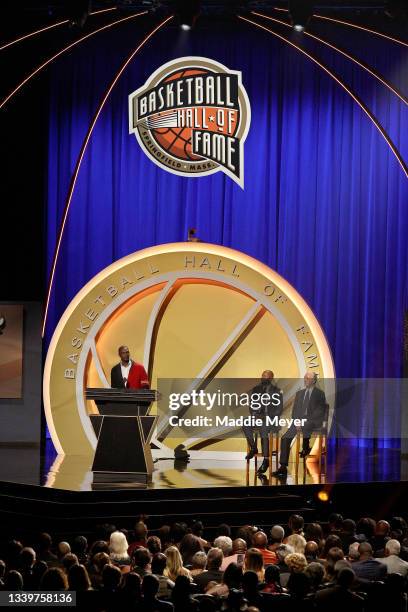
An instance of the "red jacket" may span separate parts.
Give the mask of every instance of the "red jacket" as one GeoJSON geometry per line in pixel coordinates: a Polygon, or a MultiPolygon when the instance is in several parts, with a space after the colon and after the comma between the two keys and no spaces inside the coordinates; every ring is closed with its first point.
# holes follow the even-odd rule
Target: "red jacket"
{"type": "Polygon", "coordinates": [[[150,384],[148,378],[147,374],[142,364],[132,362],[131,368],[130,368],[127,381],[127,388],[136,389],[144,388],[148,388],[150,384]]]}

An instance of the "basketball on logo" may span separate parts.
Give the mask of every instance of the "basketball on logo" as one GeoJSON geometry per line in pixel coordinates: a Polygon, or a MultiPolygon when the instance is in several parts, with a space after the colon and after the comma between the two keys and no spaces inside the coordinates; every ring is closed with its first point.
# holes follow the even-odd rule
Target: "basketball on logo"
{"type": "Polygon", "coordinates": [[[243,187],[243,144],[250,124],[250,108],[248,98],[241,82],[241,73],[229,70],[217,62],[203,58],[189,57],[170,62],[156,71],[144,85],[129,96],[129,132],[135,134],[146,154],[158,165],[173,173],[183,176],[200,176],[222,171],[243,187]]]}
{"type": "MultiPolygon", "coordinates": [[[[179,127],[175,128],[171,127],[167,128],[163,127],[151,131],[157,143],[170,154],[182,160],[200,160],[205,159],[193,153],[192,148],[192,137],[193,127],[179,127]]],[[[200,70],[186,70],[170,76],[165,82],[193,75],[202,74],[212,74],[208,71],[200,70]]],[[[210,108],[205,109],[206,115],[203,122],[209,125],[210,130],[216,132],[217,128],[215,122],[213,110],[210,108]]],[[[231,137],[236,130],[236,121],[233,130],[229,134],[231,137]]],[[[153,117],[159,118],[165,116],[159,113],[153,117]]]]}
{"type": "MultiPolygon", "coordinates": [[[[192,135],[192,128],[176,127],[178,128],[159,128],[152,131],[157,143],[174,156],[184,160],[195,159],[202,159],[192,153],[191,137],[192,135]]],[[[166,82],[176,79],[197,74],[204,74],[204,71],[190,70],[186,70],[181,72],[177,72],[166,79],[166,82]]],[[[160,112],[157,116],[160,117],[160,112]]]]}

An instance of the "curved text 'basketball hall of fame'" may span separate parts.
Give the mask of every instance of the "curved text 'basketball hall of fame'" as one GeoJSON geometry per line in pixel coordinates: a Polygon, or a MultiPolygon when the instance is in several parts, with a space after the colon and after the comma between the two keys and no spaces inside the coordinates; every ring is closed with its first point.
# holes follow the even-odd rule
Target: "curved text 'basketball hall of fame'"
{"type": "Polygon", "coordinates": [[[129,132],[134,133],[142,148],[152,161],[168,171],[181,176],[200,176],[222,171],[243,187],[244,175],[244,161],[243,146],[250,124],[250,106],[247,94],[243,86],[240,72],[230,70],[218,62],[203,57],[184,57],[167,63],[154,72],[145,84],[129,95],[129,132]]]}

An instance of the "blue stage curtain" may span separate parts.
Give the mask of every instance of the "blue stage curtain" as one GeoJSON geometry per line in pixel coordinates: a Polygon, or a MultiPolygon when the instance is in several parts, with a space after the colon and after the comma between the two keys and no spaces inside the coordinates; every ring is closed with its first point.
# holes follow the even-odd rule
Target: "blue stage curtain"
{"type": "MultiPolygon", "coordinates": [[[[313,309],[326,332],[334,357],[338,377],[401,376],[403,314],[408,285],[408,182],[395,158],[372,123],[341,87],[300,53],[270,35],[238,20],[216,25],[199,25],[189,33],[174,27],[162,31],[153,38],[124,73],[98,121],[82,165],[63,240],[49,312],[48,339],[69,301],[93,275],[120,257],[150,245],[186,239],[188,227],[197,227],[201,239],[239,249],[265,262],[292,283],[313,309]],[[252,122],[245,146],[245,190],[222,174],[192,179],[174,176],[151,163],[128,130],[127,95],[140,86],[163,63],[186,54],[210,57],[233,69],[241,70],[252,108],[252,122]]],[[[50,83],[50,103],[47,232],[48,272],[71,175],[85,133],[100,99],[118,67],[137,44],[146,26],[134,22],[90,40],[54,66],[50,83]]],[[[365,100],[408,160],[407,108],[385,88],[346,59],[310,40],[304,46],[318,55],[365,100]]],[[[343,30],[342,45],[372,64],[408,94],[406,50],[369,35],[343,30]]],[[[338,28],[317,26],[327,38],[338,36],[338,28]]]]}

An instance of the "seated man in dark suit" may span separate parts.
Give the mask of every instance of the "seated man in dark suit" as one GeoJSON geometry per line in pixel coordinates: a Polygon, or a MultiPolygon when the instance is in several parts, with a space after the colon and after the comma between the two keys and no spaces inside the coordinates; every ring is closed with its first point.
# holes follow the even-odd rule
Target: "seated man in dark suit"
{"type": "Polygon", "coordinates": [[[223,576],[223,572],[221,569],[221,567],[224,557],[222,550],[218,548],[211,548],[208,553],[207,558],[207,569],[200,574],[194,577],[196,583],[200,592],[205,592],[207,586],[210,582],[214,581],[218,583],[221,583],[223,576]]]}
{"type": "Polygon", "coordinates": [[[111,369],[111,388],[128,388],[132,389],[149,388],[149,383],[148,376],[143,365],[135,362],[130,357],[129,347],[125,346],[119,346],[118,353],[120,357],[120,362],[111,369]]]}
{"type": "MultiPolygon", "coordinates": [[[[308,370],[304,376],[304,388],[300,390],[296,393],[292,414],[292,419],[307,419],[302,429],[303,437],[303,448],[301,452],[301,457],[306,457],[310,452],[310,438],[311,432],[322,426],[323,419],[325,412],[326,400],[324,392],[320,389],[316,387],[317,379],[316,373],[308,370]]],[[[297,432],[297,428],[293,423],[282,438],[281,445],[280,462],[280,466],[278,470],[274,472],[274,476],[286,478],[291,443],[297,432]]]]}
{"type": "Polygon", "coordinates": [[[387,573],[387,569],[386,565],[373,558],[373,550],[371,544],[367,542],[363,542],[358,546],[359,560],[353,563],[352,567],[358,579],[365,581],[376,581],[384,579],[387,573]]]}
{"type": "Polygon", "coordinates": [[[143,578],[142,587],[142,601],[135,600],[132,602],[133,606],[129,609],[139,610],[142,612],[172,612],[174,608],[173,604],[159,599],[157,595],[159,590],[159,581],[158,577],[152,574],[148,574],[143,578]]]}
{"type": "Polygon", "coordinates": [[[261,439],[262,453],[264,458],[262,463],[258,470],[259,475],[265,473],[269,466],[269,440],[268,435],[275,427],[266,423],[266,416],[271,418],[280,416],[283,409],[283,397],[281,391],[274,382],[274,373],[270,370],[265,370],[262,374],[260,383],[253,388],[251,392],[251,396],[258,395],[267,394],[271,397],[269,405],[263,406],[258,410],[250,409],[250,415],[263,420],[263,425],[258,428],[247,426],[242,428],[249,445],[249,451],[245,459],[252,459],[257,452],[256,437],[257,431],[259,430],[261,439]],[[279,402],[272,397],[276,394],[280,396],[279,402]]]}
{"type": "Polygon", "coordinates": [[[320,590],[315,594],[314,599],[315,607],[317,611],[325,612],[329,610],[332,612],[343,612],[346,610],[349,612],[362,612],[364,609],[364,599],[357,594],[352,592],[351,588],[355,580],[355,574],[351,568],[344,568],[338,573],[335,585],[320,590]]]}

